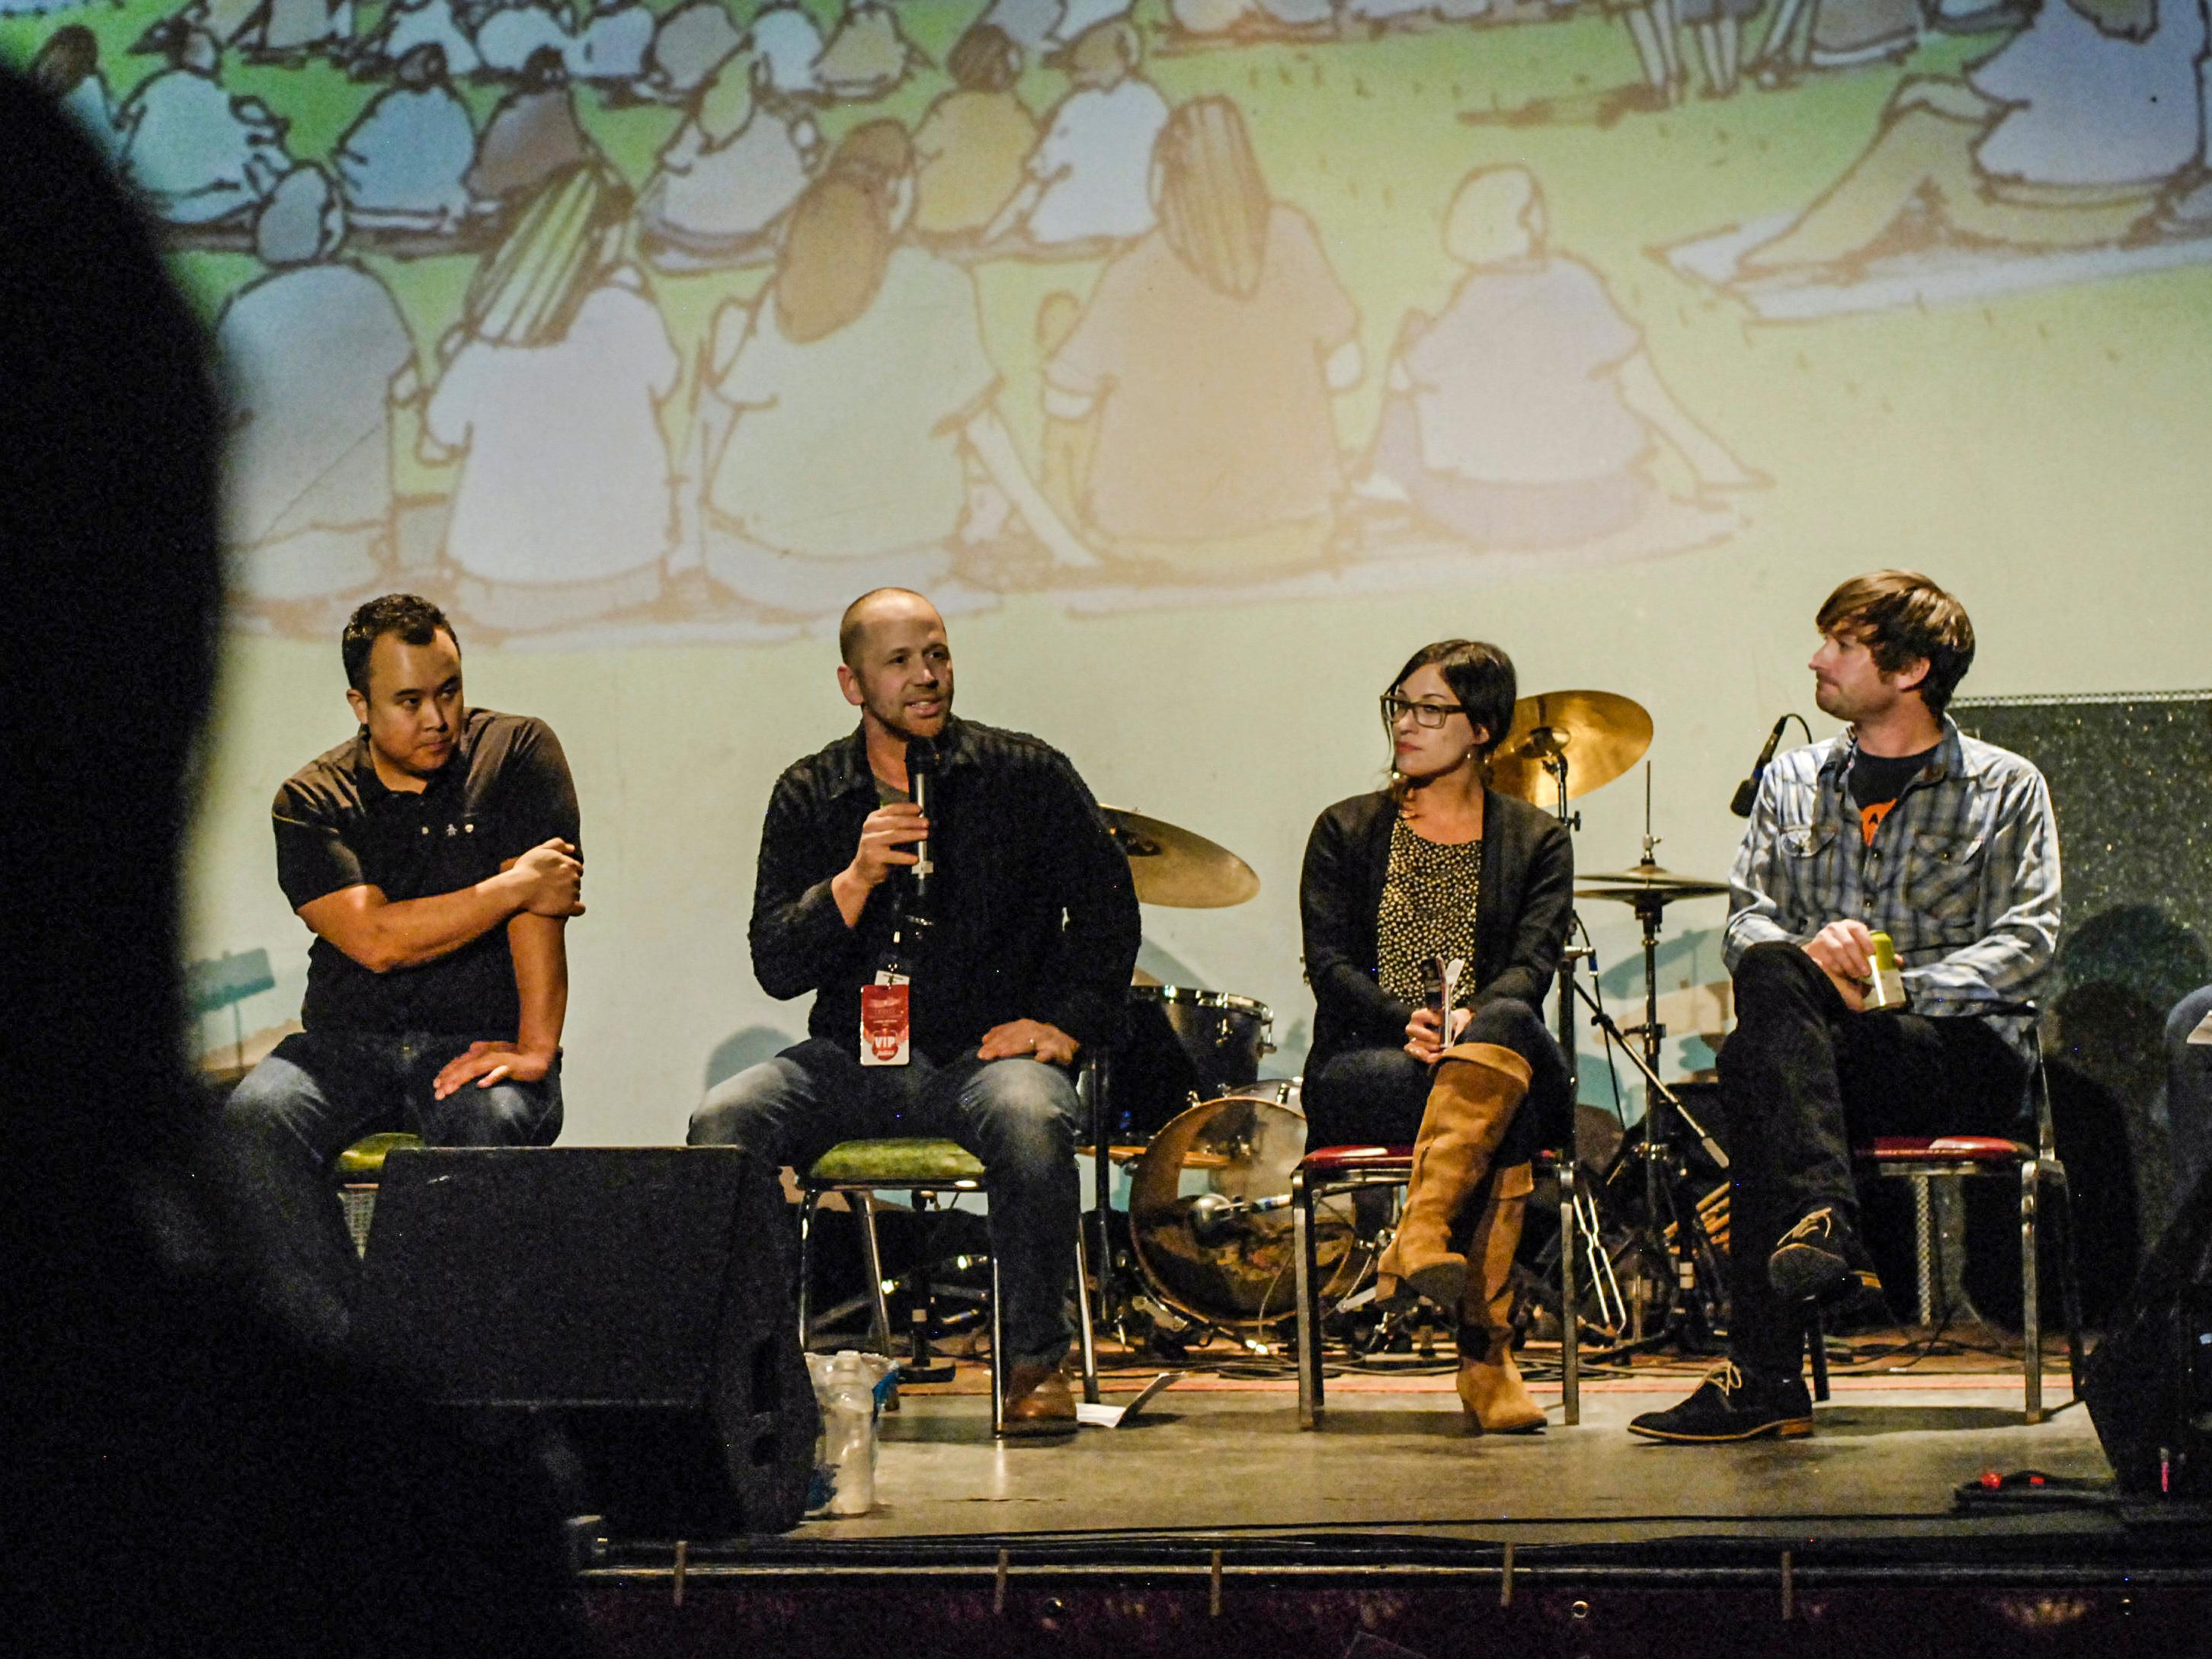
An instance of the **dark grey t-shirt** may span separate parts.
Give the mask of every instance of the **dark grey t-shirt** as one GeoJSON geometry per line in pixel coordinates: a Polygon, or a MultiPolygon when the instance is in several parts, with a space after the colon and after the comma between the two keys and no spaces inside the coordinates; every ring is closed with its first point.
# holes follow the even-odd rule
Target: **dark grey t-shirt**
{"type": "MultiPolygon", "coordinates": [[[[444,894],[474,885],[535,846],[556,836],[580,845],[578,803],[565,758],[552,730],[540,720],[478,709],[469,712],[455,755],[420,793],[389,791],[376,775],[365,732],[309,763],[279,787],[272,810],[279,883],[294,909],[352,885],[374,884],[392,902],[444,894]]],[[[309,1030],[416,1031],[512,1041],[519,1024],[520,1007],[503,925],[434,962],[379,975],[319,936],[313,943],[302,1021],[309,1030]]]]}

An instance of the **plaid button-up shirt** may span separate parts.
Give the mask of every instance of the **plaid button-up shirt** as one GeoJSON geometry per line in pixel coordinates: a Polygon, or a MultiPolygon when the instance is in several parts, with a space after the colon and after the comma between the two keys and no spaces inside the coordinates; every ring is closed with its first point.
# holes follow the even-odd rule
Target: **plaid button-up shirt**
{"type": "MultiPolygon", "coordinates": [[[[1931,1017],[1977,1015],[1994,1004],[2036,1000],[2046,988],[2061,919],[2061,869],[2055,821],[2045,780],[2029,762],[2007,750],[1964,736],[1947,716],[1940,744],[1866,842],[1847,782],[1857,745],[1853,732],[1778,757],[1765,773],[1731,874],[1731,908],[1723,951],[1731,970],[1751,945],[1772,940],[1802,944],[1832,921],[1852,917],[1894,940],[1911,1010],[1931,1017]]],[[[2028,1053],[2025,1023],[2004,1020],[2014,1047],[2028,1053]]]]}

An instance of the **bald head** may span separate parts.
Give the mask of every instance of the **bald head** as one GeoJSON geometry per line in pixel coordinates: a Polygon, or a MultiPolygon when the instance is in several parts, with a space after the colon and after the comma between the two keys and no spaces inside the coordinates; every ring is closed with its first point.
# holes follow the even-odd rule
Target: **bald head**
{"type": "Polygon", "coordinates": [[[841,658],[848,668],[860,669],[869,629],[878,623],[919,619],[935,625],[940,635],[943,631],[942,619],[926,597],[908,589],[884,587],[867,592],[850,604],[842,616],[839,632],[841,658]]]}
{"type": "Polygon", "coordinates": [[[877,737],[897,740],[939,735],[951,714],[953,691],[952,662],[943,620],[929,600],[908,589],[883,588],[866,593],[849,605],[841,620],[839,683],[848,702],[862,709],[864,725],[877,737]]]}

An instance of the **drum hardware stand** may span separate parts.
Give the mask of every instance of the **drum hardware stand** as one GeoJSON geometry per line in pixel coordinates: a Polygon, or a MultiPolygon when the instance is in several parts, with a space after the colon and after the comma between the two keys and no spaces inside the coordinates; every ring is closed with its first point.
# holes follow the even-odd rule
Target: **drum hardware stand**
{"type": "MultiPolygon", "coordinates": [[[[1577,1048],[1572,1009],[1577,962],[1595,957],[1594,946],[1570,945],[1562,953],[1558,978],[1557,1015],[1561,1050],[1565,1066],[1571,1105],[1578,1099],[1577,1048]]],[[[1581,814],[1570,809],[1569,767],[1565,738],[1553,728],[1547,726],[1532,734],[1531,744],[1541,753],[1543,769],[1554,782],[1556,794],[1555,817],[1572,835],[1581,829],[1581,814]]],[[[1570,940],[1580,920],[1570,904],[1570,940]]]]}
{"type": "MultiPolygon", "coordinates": [[[[1078,1081],[1085,1095],[1092,1146],[1093,1206],[1089,1219],[1094,1235],[1085,1249],[1091,1276],[1097,1287],[1091,1312],[1095,1328],[1112,1331],[1133,1352],[1146,1345],[1146,1336],[1130,1332],[1131,1316],[1136,1315],[1153,1322],[1135,1303],[1139,1293],[1133,1261],[1126,1251],[1117,1257],[1114,1247],[1110,1200],[1113,1179],[1111,1141],[1116,1117],[1112,1109],[1113,1086],[1109,1044],[1095,1044],[1078,1081]]],[[[1186,1334],[1176,1340],[1189,1340],[1186,1334]]]]}
{"type": "MultiPolygon", "coordinates": [[[[1644,1328],[1646,1301],[1640,1273],[1626,1297],[1601,1241],[1601,1219],[1593,1191],[1585,1212],[1578,1192],[1577,1224],[1589,1249],[1589,1276],[1601,1317],[1632,1326],[1631,1347],[1670,1336],[1685,1337],[1700,1302],[1708,1328],[1717,1323],[1717,1294],[1698,1295],[1700,1264],[1716,1258],[1701,1206],[1678,1205],[1676,1189],[1686,1174],[1675,1147],[1675,1121],[1688,1131],[1720,1170],[1730,1167],[1727,1154],[1657,1071],[1666,1029],[1659,1018],[1656,964],[1658,934],[1665,906],[1675,895],[1656,886],[1632,892],[1629,901],[1640,923],[1645,1005],[1640,1024],[1623,1030],[1576,975],[1577,963],[1595,956],[1591,946],[1571,947],[1563,952],[1558,979],[1558,1022],[1572,1099],[1579,1099],[1574,1004],[1578,998],[1589,1012],[1590,1024],[1618,1043],[1645,1080],[1643,1160],[1645,1215],[1638,1228],[1648,1253],[1669,1261],[1671,1283],[1662,1288],[1662,1331],[1649,1335],[1644,1328]]],[[[1579,828],[1579,815],[1569,811],[1568,760],[1560,733],[1541,727],[1530,740],[1556,788],[1558,819],[1572,830],[1579,828]]],[[[1646,763],[1646,824],[1642,840],[1641,866],[1656,869],[1656,851],[1661,839],[1651,833],[1651,772],[1646,763]]]]}
{"type": "MultiPolygon", "coordinates": [[[[1687,1173],[1676,1151],[1676,1121],[1691,1133],[1719,1170],[1730,1168],[1728,1154],[1660,1076],[1657,1068],[1666,1029],[1659,1019],[1656,960],[1658,933],[1669,894],[1656,889],[1637,893],[1631,902],[1640,925],[1645,997],[1644,1021],[1635,1030],[1641,1053],[1628,1045],[1626,1034],[1614,1026],[1610,1033],[1631,1055],[1647,1084],[1644,1145],[1645,1231],[1658,1255],[1669,1260],[1674,1270],[1664,1303],[1664,1325],[1670,1333],[1680,1333],[1686,1324],[1698,1296],[1699,1261],[1717,1260],[1701,1209],[1693,1202],[1683,1210],[1678,1189],[1687,1173]]],[[[1656,867],[1656,850],[1662,839],[1652,833],[1652,774],[1648,760],[1645,766],[1645,822],[1640,864],[1656,867]]],[[[1714,1325],[1717,1296],[1709,1290],[1705,1298],[1707,1328],[1714,1325]]]]}
{"type": "Polygon", "coordinates": [[[1529,751],[1539,757],[1544,772],[1554,781],[1557,801],[1554,816],[1571,832],[1578,833],[1582,826],[1580,812],[1570,811],[1569,801],[1567,749],[1571,736],[1553,726],[1543,726],[1532,731],[1526,740],[1529,751]]]}
{"type": "MultiPolygon", "coordinates": [[[[1601,1218],[1593,1183],[1576,1182],[1576,1228],[1586,1255],[1584,1282],[1595,1292],[1599,1313],[1616,1331],[1629,1316],[1618,1278],[1603,1245],[1601,1218]]],[[[1578,1048],[1574,1006],[1577,995],[1587,998],[1577,980],[1577,964],[1588,960],[1595,972],[1595,947],[1570,943],[1562,952],[1558,974],[1555,1006],[1559,1047],[1565,1069],[1570,1115],[1567,1157],[1578,1157],[1573,1137],[1572,1112],[1579,1100],[1578,1048]]],[[[1533,733],[1530,740],[1555,788],[1554,817],[1572,835],[1582,828],[1581,813],[1571,809],[1566,735],[1548,726],[1533,733]]],[[[1581,926],[1578,913],[1570,908],[1570,933],[1581,926]]],[[[1562,1309],[1561,1319],[1580,1318],[1579,1310],[1562,1309]]]]}
{"type": "Polygon", "coordinates": [[[1127,1300],[1119,1294],[1109,1215],[1112,1176],[1109,1139],[1113,1122],[1109,1104],[1111,1091],[1111,1064],[1107,1044],[1096,1044],[1080,1078],[1085,1091],[1093,1153],[1093,1220],[1097,1240],[1088,1259],[1098,1289],[1093,1309],[1094,1323],[1100,1327],[1116,1327],[1127,1300]]]}
{"type": "MultiPolygon", "coordinates": [[[[1664,1029],[1656,1018],[1656,989],[1647,977],[1647,1018],[1642,1025],[1624,1030],[1583,985],[1571,987],[1590,1012],[1589,1024],[1617,1042],[1646,1084],[1645,1135],[1639,1156],[1644,1165],[1645,1217],[1637,1228],[1653,1254],[1668,1258],[1674,1272],[1662,1304],[1666,1314],[1662,1331],[1618,1346],[1634,1346],[1683,1333],[1697,1297],[1700,1259],[1715,1252],[1701,1210],[1693,1204],[1685,1208],[1677,1203],[1677,1188],[1685,1176],[1665,1114],[1670,1112],[1722,1170],[1729,1167],[1726,1152],[1658,1073],[1656,1064],[1664,1029]]],[[[1655,972],[1656,913],[1663,905],[1663,896],[1639,894],[1635,905],[1644,918],[1646,975],[1655,972]]],[[[1609,1261],[1596,1283],[1612,1285],[1616,1310],[1607,1308],[1601,1292],[1601,1311],[1617,1320],[1640,1312],[1641,1297],[1622,1297],[1609,1261]]],[[[1577,1222],[1596,1237],[1594,1215],[1577,1222]]],[[[1715,1297],[1705,1297],[1709,1325],[1715,1297]]]]}

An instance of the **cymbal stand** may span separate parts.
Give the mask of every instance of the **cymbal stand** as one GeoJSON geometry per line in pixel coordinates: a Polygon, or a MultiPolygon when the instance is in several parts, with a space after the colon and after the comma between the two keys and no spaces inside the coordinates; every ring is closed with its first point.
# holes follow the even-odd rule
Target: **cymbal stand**
{"type": "MultiPolygon", "coordinates": [[[[1090,1280],[1095,1285],[1091,1322],[1097,1331],[1111,1331],[1132,1350],[1146,1340],[1145,1332],[1132,1333],[1131,1316],[1146,1317],[1136,1302],[1143,1289],[1126,1256],[1116,1260],[1111,1203],[1114,1173],[1111,1147],[1115,1130],[1123,1128],[1114,1107],[1111,1057],[1108,1044],[1095,1044],[1087,1049],[1078,1075],[1078,1088],[1091,1139],[1093,1204],[1084,1250],[1090,1280]]],[[[1203,1342],[1207,1334],[1202,1331],[1193,1340],[1203,1342]]]]}
{"type": "MultiPolygon", "coordinates": [[[[1555,784],[1555,817],[1571,835],[1581,829],[1581,815],[1570,810],[1569,763],[1566,751],[1568,735],[1551,726],[1537,728],[1528,739],[1532,749],[1540,755],[1543,769],[1555,784]]],[[[1575,963],[1594,954],[1588,947],[1571,947],[1563,952],[1559,969],[1557,1012],[1559,1041],[1569,1083],[1571,1101],[1578,1098],[1576,1036],[1572,1013],[1575,963]]],[[[1570,902],[1570,939],[1577,920],[1570,902]]]]}
{"type": "MultiPolygon", "coordinates": [[[[1709,1331],[1718,1323],[1717,1287],[1700,1285],[1699,1263],[1713,1264],[1718,1258],[1696,1204],[1680,1204],[1677,1189],[1688,1171],[1677,1149],[1675,1123],[1694,1137],[1718,1169],[1727,1170],[1730,1160],[1717,1141],[1660,1075],[1658,1066],[1666,1030],[1659,1019],[1656,953],[1663,909],[1672,896],[1657,888],[1637,891],[1630,902],[1640,924],[1644,989],[1644,1018],[1640,1025],[1624,1031],[1595,996],[1562,967],[1562,1031],[1571,1030],[1570,1011],[1563,1005],[1568,994],[1580,997],[1590,1012],[1591,1024],[1620,1046],[1643,1077],[1645,1085],[1644,1132],[1641,1152],[1644,1167],[1645,1248],[1650,1255],[1668,1257],[1671,1273],[1660,1338],[1681,1336],[1693,1318],[1702,1316],[1709,1331]]],[[[1654,866],[1659,838],[1651,833],[1651,773],[1646,763],[1646,826],[1642,841],[1641,864],[1654,866]]],[[[1601,1297],[1601,1314],[1617,1317],[1601,1297]]],[[[1639,1337],[1637,1345],[1656,1339],[1639,1337]]]]}
{"type": "MultiPolygon", "coordinates": [[[[1646,1003],[1642,1024],[1624,1030],[1593,995],[1577,983],[1572,988],[1590,1010],[1591,1024],[1617,1042],[1644,1079],[1646,1103],[1643,1147],[1647,1243],[1654,1253],[1668,1255],[1673,1270],[1663,1332],[1677,1335],[1692,1315],[1702,1315],[1709,1328],[1717,1322],[1717,1297],[1714,1287],[1699,1288],[1699,1261],[1717,1259],[1698,1206],[1678,1202],[1677,1187],[1687,1173],[1676,1146],[1677,1123],[1697,1140],[1717,1169],[1728,1170],[1730,1160],[1714,1136],[1660,1075],[1658,1063],[1665,1031],[1657,1012],[1656,951],[1659,927],[1668,895],[1656,890],[1638,893],[1631,902],[1641,926],[1646,1003]],[[1668,1223],[1674,1223],[1672,1245],[1666,1241],[1668,1223]]],[[[1656,841],[1645,836],[1646,862],[1656,841]]]]}
{"type": "Polygon", "coordinates": [[[1115,1124],[1111,1104],[1110,1056],[1106,1044],[1092,1044],[1079,1073],[1079,1092],[1085,1097],[1093,1152],[1094,1224],[1097,1237],[1089,1254],[1089,1266],[1097,1288],[1092,1321],[1098,1328],[1111,1328],[1122,1313],[1121,1287],[1113,1257],[1109,1210],[1112,1180],[1110,1140],[1115,1124]]]}
{"type": "MultiPolygon", "coordinates": [[[[1627,1318],[1626,1304],[1612,1261],[1604,1249],[1602,1219],[1594,1184],[1578,1180],[1575,1183],[1576,1232],[1585,1255],[1580,1281],[1590,1286],[1597,1300],[1600,1316],[1617,1329],[1627,1318]]],[[[1564,1151],[1570,1158],[1576,1156],[1571,1114],[1579,1097],[1577,1042],[1574,1004],[1578,995],[1587,998],[1577,978],[1577,963],[1595,959],[1594,947],[1571,943],[1580,918],[1570,905],[1570,942],[1562,952],[1558,974],[1555,1010],[1559,1048],[1565,1064],[1569,1102],[1569,1142],[1564,1151]]],[[[1554,817],[1572,835],[1581,829],[1581,815],[1570,809],[1568,734],[1548,726],[1532,732],[1529,741],[1555,787],[1554,817]]],[[[1572,1310],[1561,1309],[1561,1319],[1577,1316],[1572,1310]]]]}

